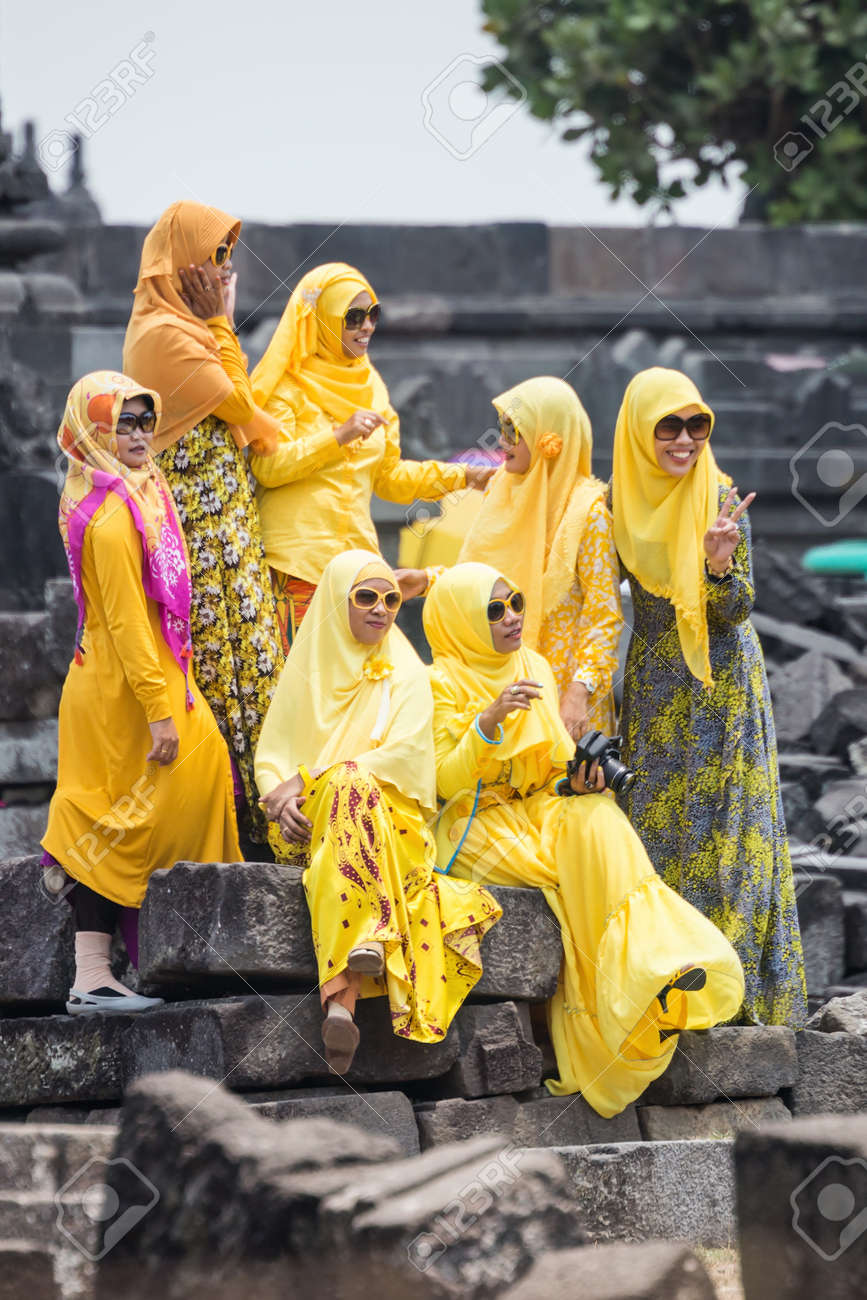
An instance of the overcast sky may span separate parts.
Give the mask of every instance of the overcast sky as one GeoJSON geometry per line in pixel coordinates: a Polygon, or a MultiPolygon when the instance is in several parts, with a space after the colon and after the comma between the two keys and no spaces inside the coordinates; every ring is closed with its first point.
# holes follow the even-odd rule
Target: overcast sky
{"type": "MultiPolygon", "coordinates": [[[[71,114],[94,134],[85,146],[88,181],[107,221],[149,224],[172,200],[187,197],[206,201],[243,218],[275,222],[465,222],[524,219],[560,224],[643,224],[648,214],[628,201],[612,203],[580,148],[559,142],[554,132],[515,105],[488,102],[473,86],[480,60],[497,52],[496,42],[483,32],[479,0],[312,0],[208,0],[152,0],[135,4],[88,0],[0,0],[0,96],[6,131],[34,117],[45,160],[62,161],[71,114]]],[[[701,227],[735,222],[743,190],[713,185],[678,207],[678,222],[701,227]]]]}

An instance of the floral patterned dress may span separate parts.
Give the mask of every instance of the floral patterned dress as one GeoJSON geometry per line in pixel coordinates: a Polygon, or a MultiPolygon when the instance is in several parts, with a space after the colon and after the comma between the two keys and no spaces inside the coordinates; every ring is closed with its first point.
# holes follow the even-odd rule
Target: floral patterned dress
{"type": "Polygon", "coordinates": [[[266,822],[258,806],[258,794],[254,777],[254,757],[260,731],[284,658],[259,528],[258,515],[249,484],[245,460],[224,421],[210,415],[156,458],[173,492],[190,553],[193,592],[191,626],[196,678],[226,741],[242,784],[248,810],[241,823],[251,838],[262,843],[266,837],[266,822]]]}
{"type": "MultiPolygon", "coordinates": [[[[621,723],[624,736],[624,758],[638,776],[623,805],[663,880],[720,927],[740,956],[747,986],[741,1017],[749,1022],[802,1027],[807,1016],[803,958],[789,851],[780,792],[776,741],[769,690],[760,643],[749,618],[754,599],[749,525],[745,515],[739,522],[741,540],[733,556],[733,570],[723,579],[707,578],[707,610],[714,689],[709,693],[688,671],[680,649],[674,607],[666,600],[651,595],[628,573],[635,617],[626,666],[621,723]]],[[[720,487],[720,504],[728,489],[720,487]]]]}

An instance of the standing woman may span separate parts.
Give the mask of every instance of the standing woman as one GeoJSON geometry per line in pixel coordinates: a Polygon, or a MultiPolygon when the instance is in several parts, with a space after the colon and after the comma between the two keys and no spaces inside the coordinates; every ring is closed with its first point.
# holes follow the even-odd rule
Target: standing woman
{"type": "Polygon", "coordinates": [[[196,674],[233,758],[247,804],[245,827],[255,839],[264,840],[265,825],[257,803],[253,766],[259,732],[283,659],[255,504],[249,486],[243,449],[247,444],[264,451],[276,445],[277,427],[255,404],[243,354],[233,329],[236,276],[232,272],[232,255],[240,230],[240,221],[209,207],[184,200],[169,207],[146,237],[124,351],[124,370],[162,395],[165,420],[154,443],[159,465],[170,485],[189,546],[193,578],[192,633],[196,674]]]}
{"type": "Polygon", "coordinates": [[[615,432],[612,488],[615,541],[632,591],[634,622],[625,675],[622,722],[625,739],[624,759],[638,774],[624,805],[662,878],[718,925],[738,951],[745,972],[746,994],[742,1015],[748,1022],[803,1026],[806,1015],[804,967],[789,851],[780,793],[775,731],[762,651],[749,617],[754,599],[749,522],[745,513],[755,494],[741,500],[717,465],[709,444],[714,415],[690,379],[675,370],[652,368],[636,375],[626,389],[615,432]]]}
{"type": "Polygon", "coordinates": [[[271,824],[270,838],[278,860],[302,863],[319,971],[326,1058],[334,1072],[346,1073],[360,1037],[353,1018],[357,998],[388,995],[393,1033],[422,1042],[441,1041],[460,1005],[481,975],[480,941],[502,912],[487,890],[478,885],[458,885],[435,874],[436,849],[427,824],[436,807],[432,727],[433,702],[424,666],[394,622],[401,599],[394,572],[373,552],[348,551],[329,562],[288,657],[263,728],[256,759],[256,775],[271,824]]]}
{"type": "Polygon", "coordinates": [[[169,489],[150,455],[151,440],[159,426],[160,396],[121,374],[99,372],[83,377],[70,392],[57,440],[69,463],[58,516],[79,612],[74,662],[70,666],[60,703],[58,780],[43,841],[45,867],[59,864],[76,884],[68,893],[76,918],[76,973],[67,1008],[70,1014],[109,1010],[142,1011],[161,1001],[139,997],[112,978],[109,965],[110,940],[123,909],[140,908],[151,873],[180,861],[236,860],[239,852],[228,751],[190,669],[190,571],[183,537],[169,489]]]}
{"type": "Polygon", "coordinates": [[[527,596],[523,638],[526,645],[542,654],[551,664],[558,687],[562,720],[575,740],[594,726],[609,734],[613,728],[611,689],[622,622],[618,570],[611,517],[605,502],[605,486],[591,474],[592,436],[590,421],[574,390],[561,379],[537,376],[494,398],[505,461],[492,480],[480,511],[465,540],[458,560],[484,562],[506,573],[527,596]]]}
{"type": "Polygon", "coordinates": [[[371,495],[407,505],[416,499],[437,500],[457,489],[485,486],[494,469],[430,461],[418,462],[401,459],[399,421],[382,378],[369,360],[368,350],[381,310],[371,285],[356,269],[341,262],[314,267],[296,286],[268,348],[252,376],[256,401],[279,422],[283,435],[274,454],[254,453],[249,464],[260,485],[258,496],[266,557],[270,567],[284,647],[287,652],[327,562],[347,548],[380,549],[370,510],[371,495]]]}

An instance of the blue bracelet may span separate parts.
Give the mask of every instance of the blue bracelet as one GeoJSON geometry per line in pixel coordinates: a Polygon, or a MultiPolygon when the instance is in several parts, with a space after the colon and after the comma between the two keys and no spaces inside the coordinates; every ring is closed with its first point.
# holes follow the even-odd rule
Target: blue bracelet
{"type": "Polygon", "coordinates": [[[476,718],[473,725],[478,736],[487,744],[497,745],[502,743],[504,739],[504,731],[501,723],[497,723],[497,733],[494,740],[489,739],[482,731],[479,725],[479,714],[476,718]]]}

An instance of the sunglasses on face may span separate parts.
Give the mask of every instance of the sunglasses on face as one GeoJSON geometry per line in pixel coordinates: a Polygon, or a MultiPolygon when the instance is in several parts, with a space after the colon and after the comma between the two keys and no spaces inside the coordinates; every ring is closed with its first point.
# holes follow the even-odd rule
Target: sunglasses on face
{"type": "Polygon", "coordinates": [[[506,417],[500,417],[498,423],[500,435],[509,446],[517,446],[520,439],[520,435],[514,424],[506,417]]]}
{"type": "Polygon", "coordinates": [[[117,434],[128,436],[133,435],[138,427],[144,435],[153,433],[156,425],[156,415],[154,411],[147,410],[138,415],[131,413],[123,413],[118,417],[116,429],[117,434]]]}
{"type": "Polygon", "coordinates": [[[487,616],[489,623],[494,624],[501,622],[505,617],[507,608],[511,609],[515,614],[519,615],[523,613],[525,606],[525,597],[521,591],[517,590],[511,593],[507,599],[494,599],[489,602],[487,608],[487,616]]]}
{"type": "Polygon", "coordinates": [[[211,260],[217,268],[222,267],[231,257],[233,250],[233,245],[226,243],[221,243],[211,255],[211,260]]]}
{"type": "Polygon", "coordinates": [[[362,610],[373,610],[381,600],[388,612],[394,613],[399,609],[402,602],[402,595],[398,589],[392,588],[384,592],[368,587],[357,587],[350,592],[350,599],[353,605],[362,610]]]}
{"type": "Polygon", "coordinates": [[[378,302],[366,309],[362,307],[350,307],[346,312],[343,319],[345,328],[352,330],[360,329],[364,324],[365,320],[369,318],[371,325],[375,327],[380,319],[381,307],[378,302]]]}
{"type": "Polygon", "coordinates": [[[662,441],[670,441],[676,439],[684,428],[691,438],[696,441],[703,440],[709,437],[711,426],[711,417],[703,412],[684,419],[674,415],[665,417],[659,421],[655,428],[655,437],[662,441]]]}

